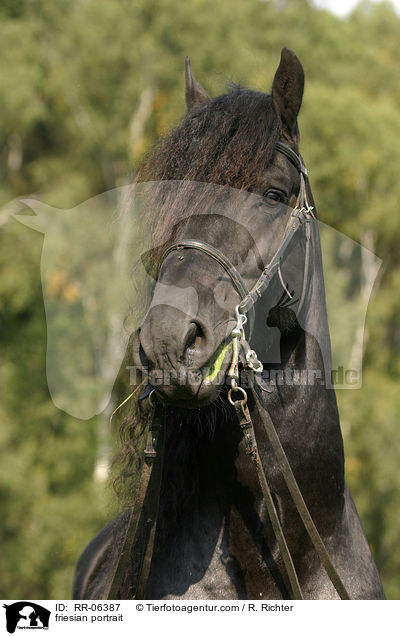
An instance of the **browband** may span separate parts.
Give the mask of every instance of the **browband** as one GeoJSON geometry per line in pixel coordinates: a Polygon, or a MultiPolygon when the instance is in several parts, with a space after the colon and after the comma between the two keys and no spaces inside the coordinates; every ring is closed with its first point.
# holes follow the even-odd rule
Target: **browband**
{"type": "Polygon", "coordinates": [[[288,146],[282,142],[278,141],[275,145],[275,149],[277,150],[286,156],[296,168],[299,172],[305,176],[307,176],[307,170],[303,162],[301,157],[288,146]]]}

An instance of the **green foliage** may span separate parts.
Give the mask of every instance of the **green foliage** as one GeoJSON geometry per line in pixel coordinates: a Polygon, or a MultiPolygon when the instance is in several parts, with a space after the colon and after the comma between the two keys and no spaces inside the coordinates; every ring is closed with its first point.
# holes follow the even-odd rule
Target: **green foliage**
{"type": "MultiPolygon", "coordinates": [[[[389,4],[361,3],[345,21],[312,6],[306,0],[250,1],[233,4],[229,1],[191,0],[182,3],[175,0],[84,0],[3,0],[0,4],[1,65],[0,70],[0,204],[31,193],[57,207],[71,207],[100,192],[131,181],[146,151],[183,115],[183,57],[190,54],[194,73],[212,96],[222,92],[232,80],[263,91],[270,88],[282,46],[288,45],[299,55],[306,72],[306,90],[300,120],[303,153],[309,169],[321,219],[358,241],[367,230],[375,252],[384,262],[367,322],[368,341],[364,361],[364,387],[359,391],[341,391],[339,395],[347,457],[347,475],[389,598],[400,597],[398,534],[400,530],[397,426],[400,406],[398,391],[400,334],[399,178],[400,86],[398,81],[400,20],[389,4]]],[[[79,552],[110,515],[110,491],[92,478],[99,444],[98,419],[80,422],[53,407],[45,381],[45,323],[39,270],[42,236],[7,220],[3,211],[0,215],[0,379],[1,393],[0,467],[2,571],[1,594],[7,598],[69,597],[73,567],[79,552]]]]}

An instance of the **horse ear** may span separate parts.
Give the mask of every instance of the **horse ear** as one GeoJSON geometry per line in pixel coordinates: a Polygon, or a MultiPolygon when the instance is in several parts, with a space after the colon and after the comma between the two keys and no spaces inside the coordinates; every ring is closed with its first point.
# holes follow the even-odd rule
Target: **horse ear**
{"type": "Polygon", "coordinates": [[[291,137],[297,138],[298,134],[297,121],[297,116],[301,106],[304,87],[304,73],[302,65],[296,55],[289,48],[282,48],[280,63],[275,75],[272,88],[272,93],[273,101],[277,111],[281,118],[284,129],[291,137]]]}
{"type": "Polygon", "coordinates": [[[47,205],[40,201],[35,199],[20,199],[19,202],[30,208],[35,212],[35,216],[31,216],[18,214],[13,213],[12,217],[22,224],[30,228],[45,234],[55,217],[58,211],[57,209],[47,205]]]}
{"type": "Polygon", "coordinates": [[[211,100],[207,93],[198,82],[195,78],[191,70],[190,61],[188,55],[185,60],[185,93],[186,103],[188,111],[192,110],[192,109],[201,107],[211,100]]]}

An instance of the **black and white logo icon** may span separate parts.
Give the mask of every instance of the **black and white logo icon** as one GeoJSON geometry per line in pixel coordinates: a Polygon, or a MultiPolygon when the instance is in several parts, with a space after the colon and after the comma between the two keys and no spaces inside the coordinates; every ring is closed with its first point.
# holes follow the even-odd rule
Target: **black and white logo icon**
{"type": "Polygon", "coordinates": [[[6,627],[8,632],[12,634],[14,633],[16,629],[48,629],[49,619],[51,612],[47,609],[37,604],[30,601],[20,601],[9,605],[5,604],[3,606],[6,611],[6,627]]]}

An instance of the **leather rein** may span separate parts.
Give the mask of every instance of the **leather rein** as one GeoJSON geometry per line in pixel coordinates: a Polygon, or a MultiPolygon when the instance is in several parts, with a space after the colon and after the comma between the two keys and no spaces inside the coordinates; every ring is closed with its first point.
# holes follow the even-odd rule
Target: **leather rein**
{"type": "MultiPolygon", "coordinates": [[[[246,340],[244,328],[248,316],[253,317],[255,303],[266,291],[276,273],[287,295],[292,297],[282,278],[280,265],[286,249],[299,228],[305,224],[306,245],[302,291],[297,309],[299,315],[305,299],[310,258],[311,224],[315,219],[313,208],[308,201],[306,184],[307,171],[300,156],[284,143],[277,141],[276,150],[285,156],[297,169],[300,175],[300,188],[296,203],[288,221],[281,244],[252,288],[248,290],[240,273],[221,251],[205,242],[194,240],[184,240],[171,244],[164,253],[161,264],[172,251],[187,249],[195,249],[215,260],[227,273],[241,300],[235,309],[235,325],[231,333],[232,343],[232,359],[227,375],[230,380],[228,400],[234,409],[243,433],[247,453],[255,465],[261,490],[290,584],[293,599],[304,599],[293,562],[260,458],[254,427],[247,404],[247,392],[239,383],[239,362],[243,365],[254,401],[255,409],[270,443],[278,465],[303,524],[326,572],[341,599],[351,599],[330,557],[307,508],[265,403],[264,392],[271,392],[260,377],[264,367],[246,340]]],[[[149,396],[153,412],[148,431],[143,466],[134,504],[131,510],[118,560],[104,595],[107,600],[120,598],[121,586],[129,566],[133,547],[138,553],[137,580],[134,598],[138,599],[145,598],[146,586],[150,570],[156,530],[163,461],[165,408],[157,401],[152,401],[155,393],[153,389],[149,396]]]]}

